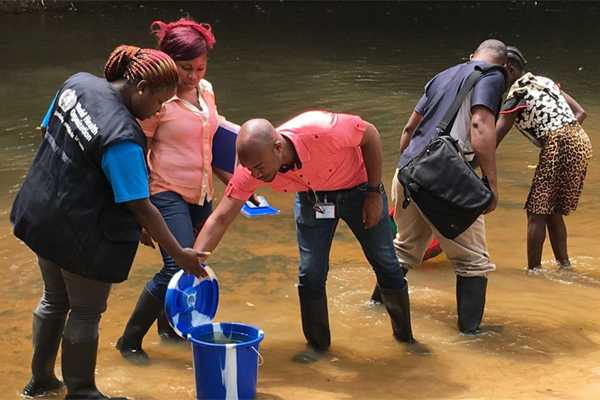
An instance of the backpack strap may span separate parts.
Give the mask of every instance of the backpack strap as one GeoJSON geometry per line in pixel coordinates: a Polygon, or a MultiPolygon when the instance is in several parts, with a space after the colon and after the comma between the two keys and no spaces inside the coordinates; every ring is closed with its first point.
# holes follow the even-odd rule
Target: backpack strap
{"type": "Polygon", "coordinates": [[[436,130],[439,135],[449,135],[448,128],[452,126],[457,113],[465,98],[481,77],[491,71],[500,70],[505,75],[504,67],[499,65],[492,65],[487,67],[475,66],[474,70],[469,75],[465,80],[453,102],[438,125],[436,130]]]}

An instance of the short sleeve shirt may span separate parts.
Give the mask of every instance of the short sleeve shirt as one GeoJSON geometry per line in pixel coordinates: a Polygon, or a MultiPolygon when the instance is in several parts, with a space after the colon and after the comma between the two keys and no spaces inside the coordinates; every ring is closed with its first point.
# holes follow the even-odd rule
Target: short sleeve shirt
{"type": "Polygon", "coordinates": [[[102,168],[105,175],[109,181],[113,190],[115,203],[121,203],[148,198],[149,194],[148,175],[146,167],[144,151],[142,147],[132,141],[122,141],[111,145],[104,151],[102,159],[102,168]]]}
{"type": "Polygon", "coordinates": [[[301,163],[301,168],[282,173],[277,173],[275,179],[269,183],[254,178],[249,170],[241,165],[237,167],[225,191],[226,196],[240,200],[246,200],[259,186],[268,185],[274,190],[280,192],[331,191],[351,188],[368,181],[360,144],[368,124],[358,116],[320,111],[308,111],[290,120],[277,128],[278,132],[290,139],[294,146],[301,163]]]}
{"type": "MultiPolygon", "coordinates": [[[[417,128],[409,145],[401,155],[398,166],[401,168],[422,151],[425,147],[434,137],[436,128],[453,102],[466,79],[477,66],[485,67],[490,65],[480,61],[472,61],[454,66],[439,73],[426,84],[424,93],[415,107],[415,111],[423,116],[423,120],[417,128]]],[[[471,102],[468,111],[476,106],[482,106],[488,108],[494,115],[498,115],[505,86],[505,78],[503,73],[497,69],[486,74],[476,83],[467,99],[471,102]]],[[[457,132],[458,137],[468,137],[468,132],[457,132]]]]}
{"type": "Polygon", "coordinates": [[[501,113],[506,114],[518,112],[514,125],[529,139],[537,146],[541,147],[548,133],[576,121],[574,114],[561,92],[559,85],[548,78],[527,73],[517,80],[510,89],[501,113]]]}
{"type": "Polygon", "coordinates": [[[56,99],[59,93],[55,94],[51,102],[50,103],[45,115],[44,116],[42,121],[40,125],[41,128],[47,129],[54,110],[56,99]]]}

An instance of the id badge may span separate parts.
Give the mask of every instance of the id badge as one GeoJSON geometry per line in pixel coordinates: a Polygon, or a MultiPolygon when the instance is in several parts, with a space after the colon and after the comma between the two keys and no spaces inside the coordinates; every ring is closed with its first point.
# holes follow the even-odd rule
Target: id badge
{"type": "Polygon", "coordinates": [[[335,204],[331,203],[319,203],[319,209],[315,209],[315,218],[318,219],[334,219],[335,217],[335,204]]]}

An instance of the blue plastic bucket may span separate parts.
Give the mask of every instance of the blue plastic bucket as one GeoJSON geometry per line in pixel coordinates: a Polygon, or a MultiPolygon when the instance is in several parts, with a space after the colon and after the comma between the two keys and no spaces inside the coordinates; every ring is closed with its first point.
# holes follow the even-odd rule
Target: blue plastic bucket
{"type": "Polygon", "coordinates": [[[222,399],[226,400],[251,399],[255,398],[259,358],[259,345],[264,337],[264,331],[249,325],[237,323],[213,323],[199,326],[192,329],[188,336],[188,340],[192,341],[194,370],[196,383],[196,399],[222,399]]]}

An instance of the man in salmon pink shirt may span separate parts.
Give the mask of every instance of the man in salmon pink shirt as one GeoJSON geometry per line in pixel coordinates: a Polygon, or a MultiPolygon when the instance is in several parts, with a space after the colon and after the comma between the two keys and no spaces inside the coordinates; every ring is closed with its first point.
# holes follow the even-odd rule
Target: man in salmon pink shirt
{"type": "Polygon", "coordinates": [[[395,255],[390,227],[387,217],[387,199],[382,183],[382,148],[379,134],[375,126],[354,115],[317,111],[309,111],[297,116],[275,129],[268,120],[251,119],[241,127],[236,144],[240,164],[226,188],[224,197],[207,221],[196,240],[194,248],[204,251],[213,251],[245,202],[258,187],[268,185],[275,191],[296,193],[295,212],[300,259],[298,287],[303,331],[310,349],[297,356],[297,361],[312,362],[330,347],[330,335],[325,284],[329,266],[329,254],[332,241],[339,219],[346,222],[360,243],[366,256],[376,275],[384,303],[391,319],[394,336],[401,342],[413,342],[410,318],[408,290],[404,271],[400,266],[395,255]]]}

